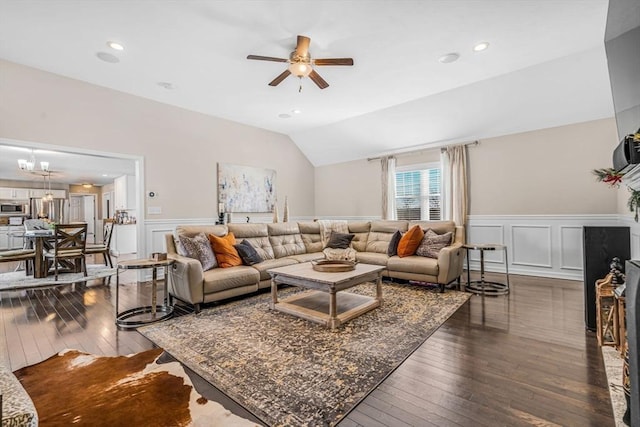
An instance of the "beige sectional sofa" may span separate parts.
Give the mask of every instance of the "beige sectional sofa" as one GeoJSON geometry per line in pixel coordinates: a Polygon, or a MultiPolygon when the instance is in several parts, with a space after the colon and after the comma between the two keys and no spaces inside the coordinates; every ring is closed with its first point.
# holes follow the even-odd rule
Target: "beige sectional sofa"
{"type": "MultiPolygon", "coordinates": [[[[174,234],[167,234],[165,238],[168,256],[177,261],[170,270],[170,295],[194,306],[198,312],[202,304],[225,299],[253,292],[270,286],[269,269],[324,258],[319,222],[289,222],[268,224],[188,225],[178,226],[174,234]],[[198,260],[179,255],[176,248],[175,236],[181,234],[192,237],[201,232],[218,236],[225,236],[229,231],[233,233],[237,241],[248,240],[264,261],[251,266],[244,265],[203,271],[202,266],[198,260]]],[[[460,278],[463,270],[463,258],[464,229],[450,221],[359,221],[348,223],[349,232],[355,235],[351,245],[356,252],[357,262],[386,266],[382,276],[393,278],[439,283],[443,292],[444,286],[460,278]],[[424,229],[430,228],[439,234],[451,231],[453,236],[451,245],[441,250],[437,259],[418,256],[399,257],[386,255],[393,232],[399,230],[404,232],[417,223],[424,229]]]]}

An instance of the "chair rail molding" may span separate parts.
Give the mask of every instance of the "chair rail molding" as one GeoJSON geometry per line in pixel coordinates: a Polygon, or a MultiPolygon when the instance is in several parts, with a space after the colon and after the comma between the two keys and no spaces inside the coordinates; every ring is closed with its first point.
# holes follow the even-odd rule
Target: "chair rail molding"
{"type": "MultiPolygon", "coordinates": [[[[583,280],[583,261],[582,226],[612,226],[627,225],[632,227],[632,257],[640,256],[640,224],[635,223],[632,219],[626,220],[618,214],[592,215],[468,215],[467,232],[467,243],[499,243],[507,245],[509,263],[508,267],[511,274],[517,274],[575,280],[583,280]]],[[[485,264],[485,270],[493,272],[505,272],[505,263],[503,257],[495,257],[485,264]]],[[[470,270],[479,270],[479,260],[471,254],[470,259],[470,270]]]]}

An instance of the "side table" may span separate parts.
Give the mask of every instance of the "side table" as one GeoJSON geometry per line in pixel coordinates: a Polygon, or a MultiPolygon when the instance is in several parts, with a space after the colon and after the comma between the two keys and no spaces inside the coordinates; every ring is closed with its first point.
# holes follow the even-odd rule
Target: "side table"
{"type": "Polygon", "coordinates": [[[508,294],[510,289],[509,278],[508,263],[507,246],[500,244],[466,244],[462,246],[466,250],[467,266],[467,280],[466,289],[473,293],[485,295],[504,295],[508,294]],[[498,250],[503,250],[505,255],[506,277],[506,283],[502,283],[485,280],[485,270],[484,251],[496,251],[498,250]],[[472,281],[470,279],[470,270],[469,251],[471,250],[476,250],[480,251],[480,280],[472,281]]]}
{"type": "Polygon", "coordinates": [[[165,320],[171,317],[173,313],[173,307],[169,304],[168,285],[169,276],[167,268],[176,261],[169,259],[165,260],[143,259],[138,259],[117,262],[116,287],[116,324],[122,328],[135,328],[147,324],[165,320]],[[119,313],[119,276],[120,270],[139,269],[145,269],[152,268],[152,288],[151,305],[133,308],[119,313]],[[165,279],[164,296],[162,305],[157,305],[157,269],[164,268],[165,279]]]}

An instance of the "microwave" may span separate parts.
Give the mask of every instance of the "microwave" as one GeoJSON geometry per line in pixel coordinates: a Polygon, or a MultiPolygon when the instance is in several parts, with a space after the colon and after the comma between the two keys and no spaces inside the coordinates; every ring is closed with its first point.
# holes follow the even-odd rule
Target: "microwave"
{"type": "Polygon", "coordinates": [[[7,215],[22,215],[26,213],[26,204],[8,203],[0,203],[0,213],[7,215]]]}

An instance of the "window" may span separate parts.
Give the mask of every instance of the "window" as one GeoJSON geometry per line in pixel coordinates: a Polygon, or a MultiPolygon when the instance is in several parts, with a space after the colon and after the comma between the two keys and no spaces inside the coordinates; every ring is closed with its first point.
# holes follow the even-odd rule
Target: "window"
{"type": "Polygon", "coordinates": [[[442,216],[441,189],[441,171],[438,163],[423,165],[414,165],[410,167],[398,168],[396,175],[396,207],[397,219],[402,220],[440,220],[442,216]]]}

